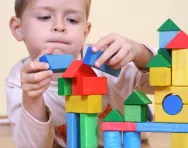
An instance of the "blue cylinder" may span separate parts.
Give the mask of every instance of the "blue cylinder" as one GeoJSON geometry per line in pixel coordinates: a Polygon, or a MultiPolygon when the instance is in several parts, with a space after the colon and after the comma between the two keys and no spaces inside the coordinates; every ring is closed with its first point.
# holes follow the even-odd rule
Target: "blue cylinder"
{"type": "Polygon", "coordinates": [[[141,148],[141,136],[140,132],[124,132],[124,148],[141,148]]]}
{"type": "Polygon", "coordinates": [[[104,148],[122,148],[122,137],[121,139],[122,135],[121,132],[115,131],[104,131],[104,148]]]}

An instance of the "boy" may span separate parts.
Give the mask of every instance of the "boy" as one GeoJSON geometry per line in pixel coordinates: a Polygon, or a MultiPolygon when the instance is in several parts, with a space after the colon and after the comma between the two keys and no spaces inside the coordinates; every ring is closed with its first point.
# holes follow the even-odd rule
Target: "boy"
{"type": "MultiPolygon", "coordinates": [[[[65,122],[66,123],[65,105],[64,98],[57,95],[57,79],[62,74],[54,74],[48,69],[49,65],[38,61],[39,57],[45,54],[72,54],[75,59],[83,59],[84,54],[87,47],[84,43],[87,36],[91,28],[91,24],[87,22],[89,14],[90,4],[90,0],[16,0],[15,5],[16,16],[11,18],[10,23],[10,28],[14,37],[19,41],[24,41],[25,44],[30,56],[27,58],[23,59],[13,67],[6,81],[7,104],[8,108],[8,116],[13,129],[13,138],[17,147],[47,148],[56,147],[59,145],[66,148],[65,122]]],[[[104,53],[95,63],[96,67],[100,67],[105,62],[115,69],[122,68],[120,76],[116,78],[97,70],[95,70],[98,76],[104,76],[108,78],[108,83],[109,93],[103,97],[103,112],[108,108],[109,112],[112,108],[118,108],[123,114],[123,106],[122,106],[124,99],[136,89],[141,89],[145,91],[145,93],[152,93],[153,89],[148,84],[148,73],[145,73],[137,69],[145,69],[145,65],[152,59],[154,50],[153,52],[138,42],[127,39],[116,34],[110,34],[100,39],[93,47],[93,51],[97,51],[105,48],[104,53]],[[114,53],[115,55],[112,59],[108,60],[114,53]]],[[[102,145],[102,133],[100,127],[101,124],[99,119],[99,128],[100,132],[99,137],[99,144],[102,145]]],[[[104,114],[99,115],[100,120],[104,114]]]]}

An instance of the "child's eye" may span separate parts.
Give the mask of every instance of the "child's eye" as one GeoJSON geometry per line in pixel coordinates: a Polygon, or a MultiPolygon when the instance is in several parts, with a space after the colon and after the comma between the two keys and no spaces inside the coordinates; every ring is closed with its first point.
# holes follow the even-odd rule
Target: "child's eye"
{"type": "Polygon", "coordinates": [[[77,20],[69,18],[67,18],[67,22],[68,21],[73,24],[77,24],[79,22],[77,20]]]}
{"type": "Polygon", "coordinates": [[[37,18],[40,20],[47,20],[51,18],[51,16],[41,16],[37,18]]]}

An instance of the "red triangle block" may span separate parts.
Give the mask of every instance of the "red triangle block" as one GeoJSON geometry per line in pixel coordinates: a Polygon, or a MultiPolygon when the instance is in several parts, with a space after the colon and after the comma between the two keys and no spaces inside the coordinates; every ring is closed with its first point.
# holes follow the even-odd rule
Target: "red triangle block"
{"type": "Polygon", "coordinates": [[[181,49],[188,48],[188,36],[184,31],[180,31],[171,41],[165,48],[170,49],[181,49]]]}

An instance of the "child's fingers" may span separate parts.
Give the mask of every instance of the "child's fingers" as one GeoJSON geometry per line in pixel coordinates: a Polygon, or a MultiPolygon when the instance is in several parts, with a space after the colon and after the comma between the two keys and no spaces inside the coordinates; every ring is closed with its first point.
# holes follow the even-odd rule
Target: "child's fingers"
{"type": "Polygon", "coordinates": [[[39,55],[34,61],[39,61],[39,58],[44,55],[47,54],[52,54],[53,53],[53,49],[52,48],[48,48],[48,49],[42,51],[39,55]]]}
{"type": "Polygon", "coordinates": [[[33,91],[31,91],[27,92],[27,95],[31,98],[36,98],[42,95],[46,90],[49,86],[51,84],[49,84],[45,86],[40,89],[33,91]]]}
{"type": "Polygon", "coordinates": [[[97,60],[95,63],[95,66],[99,68],[103,64],[111,58],[114,54],[118,52],[118,51],[121,47],[121,44],[119,42],[115,42],[109,46],[104,52],[97,60]]]}
{"type": "Polygon", "coordinates": [[[25,91],[25,92],[37,90],[42,88],[49,84],[50,84],[51,78],[52,77],[45,79],[37,83],[32,84],[28,83],[24,83],[22,86],[23,91],[25,91]]]}
{"type": "Polygon", "coordinates": [[[46,71],[43,71],[35,73],[23,74],[22,79],[24,84],[25,83],[31,83],[32,84],[37,83],[52,76],[53,74],[54,73],[50,70],[46,71]]]}
{"type": "Polygon", "coordinates": [[[23,72],[26,73],[31,73],[40,71],[45,70],[47,70],[49,68],[49,64],[47,63],[34,61],[32,62],[31,62],[24,64],[23,68],[22,69],[23,72]]]}
{"type": "Polygon", "coordinates": [[[115,65],[120,62],[124,60],[126,58],[130,51],[123,48],[121,48],[118,52],[118,53],[113,56],[108,62],[108,65],[112,65],[111,66],[115,65]]]}
{"type": "Polygon", "coordinates": [[[103,37],[95,44],[94,44],[92,48],[93,52],[96,52],[104,48],[104,47],[109,45],[114,42],[116,38],[115,35],[111,34],[112,35],[108,35],[103,37]]]}

